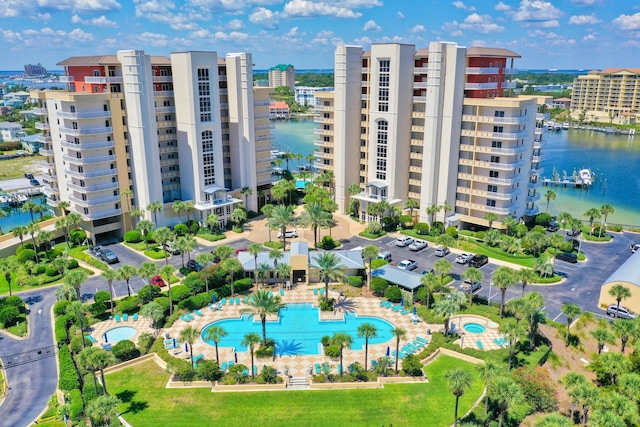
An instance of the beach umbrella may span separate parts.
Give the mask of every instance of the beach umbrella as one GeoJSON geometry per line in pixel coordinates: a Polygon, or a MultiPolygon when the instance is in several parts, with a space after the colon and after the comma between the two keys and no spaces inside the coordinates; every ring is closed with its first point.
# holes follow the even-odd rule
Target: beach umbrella
{"type": "Polygon", "coordinates": [[[108,338],[106,332],[105,332],[103,336],[105,342],[108,342],[108,338]]]}
{"type": "Polygon", "coordinates": [[[238,359],[237,354],[238,353],[234,352],[235,363],[238,363],[238,359]]]}
{"type": "Polygon", "coordinates": [[[173,346],[174,348],[177,347],[176,338],[173,338],[173,346]]]}
{"type": "Polygon", "coordinates": [[[400,305],[403,306],[404,306],[404,298],[402,298],[401,301],[400,305]]]}
{"type": "Polygon", "coordinates": [[[387,346],[386,352],[386,356],[389,357],[390,355],[390,346],[387,346]]]}
{"type": "Polygon", "coordinates": [[[417,308],[418,307],[414,306],[414,316],[417,315],[417,308]]]}
{"type": "Polygon", "coordinates": [[[185,343],[185,352],[186,352],[190,351],[188,349],[188,343],[185,343]]]}
{"type": "Polygon", "coordinates": [[[217,301],[217,296],[215,293],[213,296],[213,303],[216,303],[217,301]]]}

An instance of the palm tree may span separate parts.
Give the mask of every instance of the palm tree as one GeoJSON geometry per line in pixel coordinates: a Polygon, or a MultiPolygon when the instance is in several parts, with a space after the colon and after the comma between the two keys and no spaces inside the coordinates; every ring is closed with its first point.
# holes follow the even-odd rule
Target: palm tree
{"type": "Polygon", "coordinates": [[[262,245],[261,245],[257,243],[253,243],[248,246],[248,251],[254,258],[254,275],[256,290],[258,287],[258,276],[257,272],[258,262],[257,263],[258,256],[262,251],[262,245]]]}
{"type": "Polygon", "coordinates": [[[544,196],[546,199],[546,208],[545,212],[548,213],[548,211],[549,205],[551,200],[555,200],[556,198],[556,193],[552,190],[547,190],[544,195],[544,196]]]}
{"type": "MultiPolygon", "coordinates": [[[[0,210],[0,221],[3,217],[4,219],[7,215],[6,211],[2,210],[0,210]]],[[[0,226],[0,235],[3,234],[4,234],[2,230],[1,224],[0,226]]]]}
{"type": "Polygon", "coordinates": [[[22,247],[24,247],[24,241],[23,243],[24,236],[28,235],[28,230],[26,226],[17,226],[12,229],[12,232],[13,236],[19,238],[22,247]]]}
{"type": "Polygon", "coordinates": [[[287,280],[291,277],[291,267],[289,264],[285,263],[279,263],[275,271],[276,275],[280,279],[280,283],[284,286],[285,285],[287,280]]]}
{"type": "Polygon", "coordinates": [[[234,209],[231,216],[231,220],[237,225],[235,226],[241,227],[244,222],[245,222],[247,218],[247,214],[246,210],[239,208],[235,208],[237,209],[234,209]]]}
{"type": "Polygon", "coordinates": [[[626,346],[628,342],[631,338],[637,338],[640,333],[637,322],[624,320],[625,319],[616,319],[612,324],[612,328],[615,335],[621,339],[621,353],[624,353],[626,346]]]}
{"type": "Polygon", "coordinates": [[[359,338],[365,338],[365,356],[364,367],[366,371],[368,364],[368,349],[369,339],[377,337],[377,328],[372,323],[366,322],[360,325],[357,330],[359,338]]]}
{"type": "Polygon", "coordinates": [[[184,207],[184,202],[177,200],[179,201],[174,201],[172,205],[172,209],[178,214],[179,218],[179,221],[182,225],[181,213],[185,210],[184,207]]]}
{"type": "Polygon", "coordinates": [[[120,192],[122,198],[126,201],[127,208],[127,212],[131,213],[131,199],[134,194],[133,190],[126,188],[120,192]]]}
{"type": "Polygon", "coordinates": [[[555,257],[557,253],[558,248],[565,244],[565,237],[562,235],[558,233],[551,233],[548,238],[548,245],[554,248],[554,254],[553,263],[555,267],[555,257]]]}
{"type": "Polygon", "coordinates": [[[499,217],[496,213],[492,212],[486,212],[483,217],[484,220],[488,221],[489,230],[490,229],[492,229],[493,222],[497,220],[499,217]]]}
{"type": "Polygon", "coordinates": [[[519,222],[517,219],[512,216],[507,216],[502,219],[502,225],[506,227],[506,231],[508,235],[512,235],[513,229],[519,222]]]}
{"type": "MultiPolygon", "coordinates": [[[[488,386],[501,372],[501,367],[493,362],[487,361],[486,363],[480,364],[476,366],[482,380],[484,384],[485,390],[488,386]]],[[[487,414],[489,405],[489,397],[487,393],[485,393],[484,410],[485,415],[487,414]]]]}
{"type": "Polygon", "coordinates": [[[118,279],[119,275],[117,271],[110,268],[102,272],[102,278],[107,282],[109,290],[110,296],[111,311],[113,314],[115,310],[114,295],[114,291],[113,282],[118,279]]]}
{"type": "MultiPolygon", "coordinates": [[[[339,361],[340,359],[339,368],[339,375],[342,376],[343,374],[343,352],[345,348],[350,349],[353,342],[353,337],[347,333],[342,332],[338,333],[334,333],[334,334],[331,340],[332,344],[339,346],[340,349],[339,354],[339,361]]],[[[366,370],[366,364],[365,367],[366,370]]]]}
{"type": "Polygon", "coordinates": [[[459,399],[470,387],[473,381],[473,376],[470,372],[459,368],[448,370],[445,374],[445,378],[447,379],[449,388],[456,400],[454,414],[454,427],[457,427],[458,423],[458,415],[459,399]]]}
{"type": "Polygon", "coordinates": [[[153,228],[153,223],[147,220],[142,220],[137,223],[136,228],[143,236],[145,243],[146,250],[148,250],[149,249],[148,244],[148,237],[149,233],[153,228]]]}
{"type": "Polygon", "coordinates": [[[273,262],[274,267],[277,267],[278,263],[278,261],[283,255],[282,251],[276,248],[274,248],[269,251],[269,257],[273,262]]]}
{"type": "Polygon", "coordinates": [[[314,246],[317,250],[318,244],[318,228],[328,226],[332,215],[329,212],[325,211],[321,203],[317,202],[311,202],[313,203],[306,204],[300,218],[300,224],[304,227],[311,227],[314,235],[314,246]]]}
{"type": "Polygon", "coordinates": [[[319,279],[325,283],[325,298],[327,302],[329,299],[329,281],[336,281],[344,279],[345,275],[342,269],[340,261],[336,254],[328,252],[322,252],[319,256],[315,258],[315,264],[317,265],[318,271],[319,279]]]}
{"type": "Polygon", "coordinates": [[[74,230],[78,229],[82,221],[82,217],[78,213],[72,212],[73,213],[69,213],[66,217],[70,228],[73,228],[74,230]]]}
{"type": "Polygon", "coordinates": [[[461,292],[457,291],[453,291],[447,298],[443,298],[436,302],[433,308],[435,313],[440,316],[444,317],[445,338],[449,333],[449,326],[450,318],[454,315],[460,311],[461,305],[466,298],[461,292]]]}
{"type": "MultiPolygon", "coordinates": [[[[593,427],[625,427],[628,425],[624,417],[614,411],[614,409],[598,408],[594,410],[592,415],[589,420],[589,425],[593,427]]],[[[629,409],[633,411],[637,413],[637,409],[629,409]]],[[[627,400],[625,403],[629,403],[627,400]]],[[[612,399],[616,396],[614,395],[612,399]]]]}
{"type": "Polygon", "coordinates": [[[452,269],[452,263],[445,259],[441,259],[435,262],[433,267],[436,274],[440,276],[440,285],[444,287],[444,278],[452,269]]]}
{"type": "Polygon", "coordinates": [[[412,223],[415,224],[414,211],[414,210],[419,208],[420,204],[419,200],[413,199],[408,199],[405,203],[404,208],[410,210],[410,215],[412,219],[412,223]]]}
{"type": "Polygon", "coordinates": [[[206,224],[208,225],[210,233],[213,234],[215,229],[216,230],[216,232],[219,227],[219,219],[218,215],[214,214],[209,214],[206,219],[206,224]]]}
{"type": "Polygon", "coordinates": [[[502,376],[497,378],[489,385],[488,392],[491,400],[494,401],[498,408],[498,414],[499,422],[498,427],[502,427],[504,415],[509,409],[519,403],[523,400],[521,388],[511,377],[502,376]]]}
{"type": "Polygon", "coordinates": [[[65,242],[68,249],[69,247],[69,234],[67,217],[63,217],[61,218],[55,222],[55,229],[58,231],[62,231],[65,239],[65,242]]]}
{"type": "Polygon", "coordinates": [[[501,294],[500,317],[503,317],[506,290],[517,282],[517,278],[515,270],[511,269],[510,267],[502,266],[497,269],[493,274],[492,280],[495,286],[496,286],[501,290],[501,294]]]}
{"type": "Polygon", "coordinates": [[[522,288],[522,296],[524,296],[526,285],[533,282],[537,279],[534,270],[527,268],[522,268],[516,272],[517,280],[520,281],[522,288]]]}
{"type": "Polygon", "coordinates": [[[140,266],[138,270],[138,275],[146,280],[147,284],[151,284],[151,279],[159,274],[159,269],[158,265],[151,261],[144,261],[140,266]]]}
{"type": "Polygon", "coordinates": [[[190,214],[193,209],[194,209],[195,205],[194,203],[190,201],[185,201],[187,202],[183,202],[183,208],[187,215],[187,224],[189,224],[190,220],[190,214]]]}
{"type": "Polygon", "coordinates": [[[573,218],[572,215],[566,212],[564,212],[559,215],[558,216],[558,221],[562,226],[563,233],[565,232],[566,226],[570,223],[573,218]]]}
{"type": "Polygon", "coordinates": [[[524,236],[523,241],[524,244],[531,248],[534,257],[538,258],[538,251],[545,246],[547,241],[547,237],[544,232],[536,231],[531,231],[524,236]]]}
{"type": "Polygon", "coordinates": [[[87,405],[87,412],[91,420],[99,422],[95,425],[102,426],[107,426],[111,425],[111,420],[118,416],[118,405],[122,404],[121,400],[114,396],[99,396],[87,405]]]}
{"type": "Polygon", "coordinates": [[[30,212],[31,222],[34,222],[34,212],[36,208],[37,204],[32,200],[29,200],[22,205],[21,209],[23,213],[30,212]]]}
{"type": "Polygon", "coordinates": [[[241,313],[246,313],[259,318],[262,325],[262,333],[263,345],[266,345],[266,316],[272,314],[276,315],[285,304],[282,304],[280,296],[271,295],[267,290],[257,290],[247,302],[248,307],[240,309],[241,313]]]}
{"type": "Polygon", "coordinates": [[[154,220],[154,228],[158,228],[157,218],[157,214],[163,210],[163,204],[159,201],[157,200],[152,202],[147,206],[147,210],[151,212],[153,214],[154,220]]]}
{"type": "Polygon", "coordinates": [[[590,208],[582,215],[589,218],[590,230],[590,234],[593,234],[594,224],[595,219],[599,219],[601,218],[601,214],[599,209],[595,208],[590,208]]]}
{"type": "Polygon", "coordinates": [[[618,313],[620,306],[621,301],[628,298],[632,297],[631,291],[626,287],[622,285],[618,284],[609,289],[609,295],[615,298],[617,304],[615,318],[616,320],[618,317],[618,313]]]}
{"type": "Polygon", "coordinates": [[[116,359],[114,355],[110,352],[102,349],[98,349],[98,351],[95,351],[90,358],[90,362],[95,368],[101,372],[101,380],[103,389],[105,394],[108,395],[104,374],[104,369],[109,366],[116,363],[116,359]]]}
{"type": "Polygon", "coordinates": [[[609,343],[609,344],[613,343],[615,339],[615,335],[605,327],[599,327],[590,332],[593,338],[597,341],[598,347],[598,354],[600,354],[604,348],[605,344],[609,343]]]}
{"type": "Polygon", "coordinates": [[[94,353],[100,349],[93,347],[88,347],[81,350],[77,357],[77,362],[85,369],[92,373],[93,380],[96,393],[98,393],[98,387],[97,380],[95,374],[98,370],[93,364],[91,358],[94,353]]]}
{"type": "Polygon", "coordinates": [[[270,220],[274,207],[272,204],[265,204],[261,209],[262,214],[265,216],[266,220],[266,224],[268,231],[269,242],[271,242],[271,230],[273,227],[270,220]]]}
{"type": "Polygon", "coordinates": [[[81,269],[77,269],[68,273],[63,279],[63,283],[73,288],[77,296],[79,299],[81,295],[80,290],[81,286],[87,278],[87,274],[81,269]]]}
{"type": "Polygon", "coordinates": [[[305,156],[305,160],[308,162],[309,166],[309,170],[312,171],[312,163],[315,159],[315,157],[314,155],[310,153],[305,156]]]}
{"type": "Polygon", "coordinates": [[[199,330],[190,325],[180,331],[179,337],[180,342],[188,344],[190,353],[191,367],[192,372],[194,368],[193,355],[193,344],[199,336],[199,330]]]}
{"type": "Polygon", "coordinates": [[[241,194],[244,195],[245,201],[245,208],[249,209],[248,208],[248,197],[252,195],[253,193],[252,189],[250,187],[246,186],[241,189],[241,194]]]}
{"type": "Polygon", "coordinates": [[[175,268],[171,265],[165,265],[160,269],[160,273],[161,277],[165,279],[168,287],[169,309],[169,315],[171,315],[173,311],[172,297],[171,284],[171,278],[175,268]]]}
{"type": "Polygon", "coordinates": [[[296,220],[293,206],[277,205],[273,210],[271,214],[271,218],[269,220],[269,225],[272,227],[280,230],[282,239],[283,246],[283,250],[286,250],[286,231],[289,225],[295,224],[296,220]]]}
{"type": "Polygon", "coordinates": [[[430,216],[431,220],[431,226],[433,226],[435,219],[436,214],[441,210],[441,206],[436,205],[432,205],[426,209],[426,213],[430,216]]]}
{"type": "Polygon", "coordinates": [[[144,218],[145,210],[139,207],[135,207],[131,212],[131,216],[137,218],[137,221],[139,221],[143,216],[144,218]]]}
{"type": "MultiPolygon", "coordinates": [[[[79,301],[72,301],[66,308],[66,314],[73,316],[78,320],[78,324],[80,333],[84,338],[84,332],[83,334],[84,328],[83,319],[86,312],[86,309],[83,304],[79,301]]],[[[86,348],[85,339],[81,339],[83,348],[86,348]]]]}
{"type": "Polygon", "coordinates": [[[65,201],[61,201],[59,202],[58,203],[57,208],[63,216],[66,216],[67,215],[67,211],[70,207],[71,205],[69,202],[65,201]]]}
{"type": "Polygon", "coordinates": [[[448,211],[454,208],[452,206],[448,204],[447,200],[445,200],[441,206],[441,208],[443,211],[443,222],[442,220],[443,226],[443,232],[444,232],[447,214],[447,210],[448,211]]]}
{"type": "Polygon", "coordinates": [[[17,266],[14,258],[4,258],[0,259],[0,272],[5,278],[8,284],[9,296],[12,296],[12,289],[11,285],[12,277],[12,272],[16,270],[17,266]]]}
{"type": "Polygon", "coordinates": [[[254,371],[254,353],[255,347],[260,341],[260,337],[257,333],[251,332],[244,335],[244,339],[241,343],[241,345],[248,347],[250,351],[251,357],[251,366],[250,370],[252,378],[256,377],[255,376],[254,371]]]}
{"type": "Polygon", "coordinates": [[[222,269],[227,272],[230,282],[231,293],[231,297],[235,297],[234,282],[234,275],[242,271],[243,271],[243,267],[241,263],[237,259],[233,258],[230,258],[225,260],[222,264],[222,269]]]}
{"type": "Polygon", "coordinates": [[[174,248],[180,252],[181,258],[182,268],[184,268],[185,267],[184,258],[185,253],[190,249],[191,245],[189,241],[187,236],[181,236],[176,239],[176,240],[173,246],[174,248]]]}
{"type": "Polygon", "coordinates": [[[391,330],[392,335],[396,338],[396,342],[395,373],[398,374],[399,370],[398,371],[399,348],[400,340],[405,339],[406,339],[406,336],[407,332],[404,328],[396,327],[391,330]]]}
{"type": "Polygon", "coordinates": [[[367,263],[369,271],[368,277],[367,288],[370,292],[370,286],[372,274],[371,262],[379,255],[379,248],[374,245],[369,244],[364,247],[362,251],[362,256],[367,263]]]}
{"type": "Polygon", "coordinates": [[[158,323],[164,316],[164,312],[163,307],[158,303],[153,301],[141,307],[140,314],[145,317],[151,319],[151,326],[156,330],[156,334],[159,327],[158,323]]]}
{"type": "Polygon", "coordinates": [[[27,231],[29,235],[30,235],[34,246],[36,263],[39,263],[38,252],[38,247],[36,239],[37,234],[41,231],[40,230],[39,225],[36,223],[32,223],[27,226],[27,231]]]}
{"type": "Polygon", "coordinates": [[[430,306],[430,301],[431,297],[436,290],[440,285],[438,279],[434,274],[430,272],[426,274],[423,274],[420,280],[421,284],[423,288],[426,293],[426,307],[429,308],[430,306]]]}
{"type": "Polygon", "coordinates": [[[574,303],[564,303],[561,308],[562,313],[564,314],[567,319],[566,344],[566,346],[569,346],[570,328],[573,321],[579,317],[582,311],[578,305],[574,303]]]}
{"type": "Polygon", "coordinates": [[[447,234],[442,234],[436,237],[436,243],[441,246],[445,248],[447,248],[455,246],[456,242],[456,240],[451,236],[447,234]]]}
{"type": "Polygon", "coordinates": [[[219,262],[223,262],[231,257],[234,253],[234,248],[226,244],[223,244],[216,247],[213,252],[214,255],[218,260],[219,258],[219,262]]]}
{"type": "MultiPolygon", "coordinates": [[[[272,269],[270,265],[266,263],[261,263],[256,267],[257,278],[261,280],[264,287],[266,279],[268,276],[269,271],[272,269]]],[[[256,289],[258,288],[257,286],[256,289]]]]}
{"type": "Polygon", "coordinates": [[[471,283],[471,286],[469,290],[469,306],[471,306],[473,302],[473,283],[481,283],[484,277],[483,272],[479,269],[475,267],[470,267],[463,273],[462,277],[471,283]]]}
{"type": "Polygon", "coordinates": [[[615,212],[615,208],[611,205],[609,204],[605,204],[601,206],[600,211],[603,217],[603,221],[601,221],[599,233],[599,236],[601,236],[603,227],[607,220],[608,215],[612,214],[615,212]]]}
{"type": "Polygon", "coordinates": [[[137,269],[133,266],[126,263],[117,270],[119,279],[125,280],[127,287],[128,296],[131,296],[131,292],[132,290],[130,284],[130,280],[138,273],[137,269]]]}
{"type": "Polygon", "coordinates": [[[168,242],[172,241],[174,239],[174,235],[172,231],[167,227],[161,227],[156,230],[154,234],[154,238],[156,242],[160,243],[163,251],[164,252],[165,264],[168,264],[168,253],[166,247],[168,242]]]}
{"type": "Polygon", "coordinates": [[[188,235],[184,236],[180,236],[184,238],[183,245],[184,251],[185,253],[186,251],[189,262],[191,259],[191,252],[195,250],[198,246],[198,244],[193,235],[188,235]]]}

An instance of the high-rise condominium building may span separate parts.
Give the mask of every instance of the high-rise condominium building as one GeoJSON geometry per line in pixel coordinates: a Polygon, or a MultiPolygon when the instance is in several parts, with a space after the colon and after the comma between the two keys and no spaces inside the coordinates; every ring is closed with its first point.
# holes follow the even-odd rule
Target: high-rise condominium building
{"type": "Polygon", "coordinates": [[[284,86],[288,86],[293,93],[295,85],[295,69],[293,65],[287,64],[280,64],[270,68],[268,73],[269,83],[269,87],[275,88],[284,86]]]}
{"type": "Polygon", "coordinates": [[[418,202],[419,221],[430,222],[427,208],[450,205],[446,210],[440,210],[436,218],[452,225],[489,224],[484,217],[488,211],[497,214],[499,219],[493,222],[497,227],[505,216],[521,217],[537,213],[539,167],[543,116],[536,111],[543,100],[536,97],[504,98],[503,92],[516,86],[505,78],[512,73],[513,60],[520,56],[506,49],[465,48],[452,43],[432,42],[427,49],[416,49],[413,45],[390,44],[374,44],[368,52],[357,46],[339,46],[335,55],[335,92],[315,94],[320,100],[316,145],[317,167],[320,171],[332,170],[335,178],[335,197],[341,211],[347,210],[350,203],[358,203],[361,220],[375,220],[379,214],[369,206],[385,201],[382,206],[404,208],[408,199],[418,202]]]}
{"type": "Polygon", "coordinates": [[[136,207],[146,210],[141,218],[157,221],[157,226],[174,224],[188,216],[204,224],[211,213],[218,216],[220,226],[226,226],[234,209],[246,200],[248,210],[258,210],[258,194],[268,193],[271,180],[269,102],[267,88],[252,88],[252,56],[246,53],[228,54],[223,60],[214,52],[174,52],[171,57],[151,56],[136,50],[124,50],[115,55],[72,57],[59,63],[66,71],[60,80],[67,84],[67,91],[39,91],[32,94],[39,104],[34,111],[42,117],[37,127],[44,131],[39,141],[45,144],[40,153],[47,156],[46,179],[49,184],[45,191],[52,206],[64,201],[71,203],[69,210],[82,216],[84,228],[97,240],[114,235],[119,236],[136,222],[131,213],[136,207]],[[191,201],[195,207],[189,212],[173,212],[173,201],[191,201]],[[163,210],[153,211],[148,207],[158,201],[163,210]]]}
{"type": "Polygon", "coordinates": [[[24,74],[27,76],[45,76],[47,73],[46,68],[44,67],[39,63],[37,64],[28,64],[24,65],[24,74]]]}
{"type": "Polygon", "coordinates": [[[598,112],[608,115],[611,119],[619,117],[622,113],[640,113],[640,68],[610,68],[602,71],[592,71],[585,75],[581,75],[574,79],[571,100],[571,109],[575,111],[598,112]]]}

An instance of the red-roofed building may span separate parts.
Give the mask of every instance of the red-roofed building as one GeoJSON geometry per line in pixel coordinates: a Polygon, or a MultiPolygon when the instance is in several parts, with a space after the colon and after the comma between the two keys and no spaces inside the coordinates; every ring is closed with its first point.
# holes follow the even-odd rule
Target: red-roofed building
{"type": "Polygon", "coordinates": [[[571,99],[569,98],[564,97],[562,98],[553,99],[551,107],[554,108],[570,109],[571,103],[571,99]]]}
{"type": "Polygon", "coordinates": [[[269,107],[270,119],[281,118],[288,118],[290,113],[290,109],[286,102],[282,101],[271,101],[269,107]]]}
{"type": "Polygon", "coordinates": [[[593,70],[585,75],[578,76],[574,81],[571,102],[571,109],[578,111],[585,110],[599,112],[614,119],[619,119],[624,112],[640,113],[640,68],[608,68],[601,71],[593,70]]]}

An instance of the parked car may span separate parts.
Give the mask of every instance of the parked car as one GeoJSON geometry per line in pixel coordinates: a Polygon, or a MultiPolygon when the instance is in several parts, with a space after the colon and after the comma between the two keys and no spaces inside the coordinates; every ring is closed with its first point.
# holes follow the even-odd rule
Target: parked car
{"type": "Polygon", "coordinates": [[[633,319],[637,318],[637,314],[632,311],[628,308],[623,306],[617,306],[617,304],[612,304],[607,307],[606,314],[611,317],[616,317],[616,311],[618,314],[618,318],[625,319],[633,319]]]}
{"type": "Polygon", "coordinates": [[[567,231],[566,235],[568,236],[575,237],[579,236],[582,232],[582,230],[581,229],[577,229],[575,230],[571,229],[567,231]]]}
{"type": "Polygon", "coordinates": [[[632,244],[630,248],[632,253],[634,253],[640,249],[640,244],[632,244]]]}
{"type": "Polygon", "coordinates": [[[435,270],[432,268],[430,268],[422,271],[422,275],[429,274],[435,274],[435,270]]]}
{"type": "Polygon", "coordinates": [[[578,259],[577,254],[576,254],[569,252],[564,252],[560,253],[557,253],[555,257],[560,260],[571,263],[577,263],[578,259]]]}
{"type": "Polygon", "coordinates": [[[189,260],[186,265],[186,267],[188,270],[198,272],[202,270],[203,268],[201,264],[194,260],[189,260]]]}
{"type": "Polygon", "coordinates": [[[465,279],[464,283],[460,284],[460,288],[462,292],[469,293],[469,292],[474,293],[482,287],[481,283],[477,282],[472,283],[467,279],[465,279]]]}
{"type": "Polygon", "coordinates": [[[479,268],[488,263],[488,257],[485,255],[478,254],[476,255],[475,255],[468,261],[468,265],[477,268],[479,268]]]}
{"type": "Polygon", "coordinates": [[[414,243],[414,239],[412,237],[408,236],[402,236],[398,238],[395,241],[396,246],[401,247],[405,247],[410,245],[414,243]]]}
{"type": "Polygon", "coordinates": [[[32,186],[36,186],[40,185],[39,181],[36,179],[30,179],[30,183],[32,186]]]}
{"type": "Polygon", "coordinates": [[[427,247],[428,245],[429,244],[425,241],[421,240],[414,240],[414,242],[413,243],[409,245],[409,250],[414,251],[419,251],[427,247]]]}
{"type": "Polygon", "coordinates": [[[472,259],[474,255],[472,254],[463,253],[456,257],[455,262],[459,264],[465,264],[472,259]]]}
{"type": "Polygon", "coordinates": [[[166,247],[167,252],[168,252],[173,255],[179,255],[181,251],[175,248],[175,243],[171,242],[167,242],[165,247],[166,247]]]}
{"type": "Polygon", "coordinates": [[[559,230],[559,223],[555,222],[556,221],[553,221],[549,222],[546,228],[547,231],[551,232],[555,232],[559,230]]]}
{"type": "Polygon", "coordinates": [[[151,280],[151,284],[159,287],[163,287],[167,285],[166,284],[164,280],[163,280],[161,276],[157,275],[158,276],[154,276],[151,280]]]}
{"type": "Polygon", "coordinates": [[[114,252],[108,249],[100,249],[99,256],[100,259],[105,262],[109,264],[112,264],[120,262],[119,261],[118,257],[116,256],[114,252]]]}
{"type": "Polygon", "coordinates": [[[449,248],[448,247],[438,246],[435,251],[435,256],[442,257],[443,257],[449,254],[450,252],[449,248]]]}
{"type": "Polygon", "coordinates": [[[24,176],[27,179],[34,179],[34,175],[31,173],[25,173],[24,176]]]}
{"type": "MultiPolygon", "coordinates": [[[[297,230],[293,229],[295,230],[286,230],[285,233],[285,238],[297,238],[298,236],[297,230]]],[[[281,232],[280,230],[277,234],[277,238],[280,239],[283,237],[281,232]]]]}
{"type": "Polygon", "coordinates": [[[414,260],[402,260],[397,266],[398,268],[410,271],[415,270],[417,267],[417,262],[414,260]]]}
{"type": "Polygon", "coordinates": [[[392,260],[392,256],[390,252],[388,251],[383,251],[382,253],[381,251],[377,257],[377,259],[382,259],[390,263],[392,260]]]}

